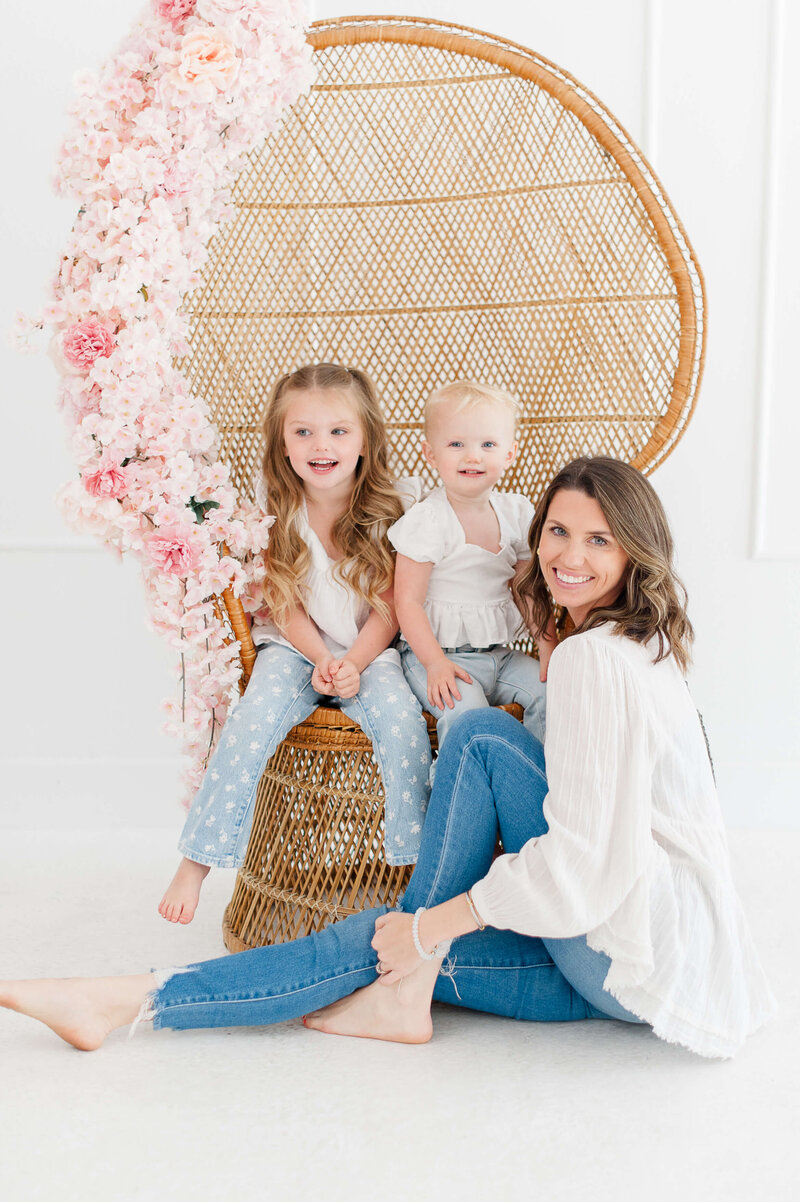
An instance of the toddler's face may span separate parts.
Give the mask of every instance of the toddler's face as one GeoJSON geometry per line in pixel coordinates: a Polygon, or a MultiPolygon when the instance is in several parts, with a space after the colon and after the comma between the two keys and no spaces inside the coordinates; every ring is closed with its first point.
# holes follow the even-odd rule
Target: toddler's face
{"type": "Polygon", "coordinates": [[[437,470],[449,494],[470,497],[490,490],[515,458],[517,448],[512,417],[504,407],[487,402],[456,412],[457,401],[446,401],[434,409],[423,444],[423,450],[427,459],[437,470]]]}
{"type": "Polygon", "coordinates": [[[328,389],[300,391],[292,395],[285,412],[283,430],[285,452],[293,469],[303,482],[305,488],[317,492],[329,492],[340,486],[350,486],[363,449],[364,437],[362,425],[353,402],[346,393],[328,389]]]}

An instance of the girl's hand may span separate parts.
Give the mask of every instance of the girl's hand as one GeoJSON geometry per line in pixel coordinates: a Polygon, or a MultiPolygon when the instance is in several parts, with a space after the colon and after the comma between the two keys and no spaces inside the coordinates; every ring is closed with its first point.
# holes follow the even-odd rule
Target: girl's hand
{"type": "Polygon", "coordinates": [[[311,680],[312,687],[320,694],[331,696],[335,695],[335,687],[332,673],[332,669],[338,661],[328,653],[316,661],[311,680]]]}
{"type": "Polygon", "coordinates": [[[378,954],[381,965],[385,970],[377,977],[380,983],[386,985],[394,984],[420,967],[422,961],[414,945],[412,934],[413,917],[409,914],[392,912],[381,916],[376,920],[375,931],[371,944],[378,954]]]}
{"type": "Polygon", "coordinates": [[[337,696],[343,699],[353,698],[358,693],[360,686],[360,673],[349,659],[344,658],[337,661],[333,661],[331,665],[331,672],[333,687],[337,696]]]}
{"type": "Polygon", "coordinates": [[[457,678],[471,684],[473,679],[465,670],[443,655],[427,667],[427,695],[429,703],[436,708],[444,710],[445,705],[449,708],[454,708],[454,700],[461,701],[461,695],[455,682],[457,678]]]}

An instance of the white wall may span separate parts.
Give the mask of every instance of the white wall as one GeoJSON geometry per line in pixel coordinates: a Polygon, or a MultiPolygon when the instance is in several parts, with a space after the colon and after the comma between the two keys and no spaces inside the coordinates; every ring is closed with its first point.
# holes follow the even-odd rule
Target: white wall
{"type": "MultiPolygon", "coordinates": [[[[706,372],[694,421],[673,455],[653,478],[673,523],[699,641],[691,687],[709,728],[725,812],[733,825],[799,826],[800,806],[800,515],[793,486],[800,420],[790,361],[800,314],[793,283],[800,273],[800,235],[790,222],[789,200],[800,187],[800,128],[789,98],[789,65],[800,52],[800,7],[785,0],[602,0],[478,4],[473,0],[405,1],[405,11],[485,28],[530,46],[570,71],[603,99],[651,159],[688,231],[707,279],[710,319],[706,372]]],[[[6,638],[0,825],[179,825],[176,747],[160,733],[159,702],[172,689],[169,654],[146,628],[134,565],[122,565],[64,530],[52,501],[56,488],[73,473],[55,403],[55,373],[45,358],[18,358],[3,347],[4,417],[0,479],[0,554],[6,638]]],[[[2,328],[19,308],[35,311],[71,220],[71,205],[51,197],[49,179],[73,72],[106,56],[141,6],[133,0],[82,0],[79,25],[70,6],[42,0],[35,6],[14,6],[3,21],[7,52],[2,82],[8,186],[2,196],[2,328]]],[[[374,10],[374,4],[316,2],[314,17],[374,10]]]]}

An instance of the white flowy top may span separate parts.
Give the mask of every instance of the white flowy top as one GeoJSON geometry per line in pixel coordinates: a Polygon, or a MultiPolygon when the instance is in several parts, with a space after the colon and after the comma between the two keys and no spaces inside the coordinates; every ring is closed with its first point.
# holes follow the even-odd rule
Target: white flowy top
{"type": "Polygon", "coordinates": [[[655,664],[656,641],[645,646],[615,633],[611,623],[565,640],[554,652],[548,670],[548,715],[545,754],[549,791],[543,807],[549,831],[527,842],[518,854],[501,855],[471,891],[478,911],[488,924],[546,938],[564,938],[586,933],[589,946],[612,959],[604,987],[629,1010],[653,1026],[656,1035],[705,1056],[728,1057],[774,1013],[775,1002],[759,962],[731,878],[726,838],[700,721],[679,668],[671,656],[655,664]]]}
{"type": "Polygon", "coordinates": [[[500,531],[500,549],[496,554],[467,541],[463,528],[449,502],[444,487],[438,487],[410,508],[407,513],[390,527],[387,536],[398,552],[417,562],[433,563],[424,608],[434,636],[442,647],[469,646],[479,648],[510,642],[522,632],[523,624],[509,587],[517,561],[530,558],[528,532],[535,508],[524,495],[492,491],[488,497],[498,519],[500,531]]]}
{"type": "MultiPolygon", "coordinates": [[[[307,508],[304,500],[296,519],[298,532],[310,550],[311,562],[307,578],[303,587],[303,597],[306,611],[317,627],[324,643],[333,656],[341,657],[351,648],[370,613],[370,607],[339,579],[335,572],[337,561],[329,557],[321,541],[308,522],[307,508]]],[[[260,610],[254,616],[251,632],[254,644],[258,647],[270,642],[293,646],[281,633],[271,620],[266,610],[260,610]]],[[[375,662],[388,662],[400,665],[399,653],[391,646],[375,657],[375,662]]]]}

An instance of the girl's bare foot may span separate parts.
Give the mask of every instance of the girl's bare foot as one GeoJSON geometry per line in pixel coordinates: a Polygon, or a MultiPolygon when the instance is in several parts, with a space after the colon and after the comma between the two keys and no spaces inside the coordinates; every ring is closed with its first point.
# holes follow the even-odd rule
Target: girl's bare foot
{"type": "Polygon", "coordinates": [[[187,924],[192,921],[196,910],[203,880],[211,869],[207,866],[183,857],[173,878],[158,907],[158,911],[167,921],[187,924]]]}
{"type": "Polygon", "coordinates": [[[49,1027],[64,1040],[80,1050],[96,1050],[111,1031],[134,1021],[147,994],[157,986],[154,974],[144,974],[140,976],[9,981],[0,983],[0,1005],[38,1020],[49,1027]]]}
{"type": "Polygon", "coordinates": [[[305,1017],[304,1023],[307,1027],[328,1033],[414,1044],[426,1043],[432,1038],[432,1024],[430,1010],[432,993],[440,963],[437,959],[430,965],[426,964],[396,985],[384,985],[377,981],[330,1005],[305,1017]]]}

